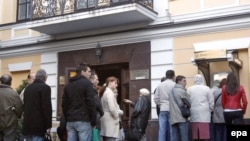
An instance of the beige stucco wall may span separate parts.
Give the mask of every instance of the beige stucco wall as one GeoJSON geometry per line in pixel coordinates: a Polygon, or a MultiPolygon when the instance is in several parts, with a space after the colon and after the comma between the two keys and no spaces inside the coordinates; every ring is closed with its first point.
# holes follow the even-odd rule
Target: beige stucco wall
{"type": "Polygon", "coordinates": [[[231,5],[229,4],[233,4],[237,1],[235,0],[204,0],[204,4],[205,8],[212,8],[222,6],[231,5]]]}
{"type": "Polygon", "coordinates": [[[0,75],[5,74],[11,74],[13,78],[12,85],[11,87],[15,89],[23,82],[21,81],[26,79],[29,72],[35,72],[39,69],[40,69],[41,56],[39,55],[29,55],[31,56],[27,56],[12,58],[7,58],[1,59],[1,71],[0,75]],[[23,63],[26,62],[32,62],[32,66],[30,70],[26,70],[13,72],[10,72],[8,66],[10,64],[14,64],[23,63]]]}
{"type": "Polygon", "coordinates": [[[34,37],[41,36],[40,32],[34,31],[35,30],[25,29],[17,29],[13,30],[9,29],[5,29],[7,30],[0,30],[0,40],[3,41],[7,41],[12,39],[16,39],[25,38],[34,37]]]}
{"type": "Polygon", "coordinates": [[[1,10],[1,22],[0,24],[12,23],[16,21],[16,15],[17,11],[16,13],[17,7],[17,0],[2,0],[1,2],[3,6],[2,6],[0,10],[1,10]]]}
{"type": "MultiPolygon", "coordinates": [[[[214,33],[200,34],[189,36],[178,37],[174,39],[174,68],[176,72],[176,75],[183,75],[187,77],[187,87],[188,87],[194,84],[193,82],[193,78],[195,74],[200,73],[196,65],[192,64],[191,62],[191,58],[194,57],[194,48],[192,44],[197,43],[222,40],[227,40],[239,38],[249,38],[250,36],[250,28],[248,29],[237,30],[233,31],[221,32],[214,33]]],[[[243,67],[239,70],[240,76],[240,84],[242,84],[245,88],[245,89],[249,103],[250,101],[250,87],[249,83],[250,75],[250,68],[249,64],[250,60],[250,56],[249,49],[240,49],[242,50],[238,50],[239,57],[243,62],[243,67]]],[[[231,71],[230,67],[228,66],[228,62],[217,62],[215,63],[211,63],[210,66],[211,75],[216,72],[225,71],[231,71]]],[[[250,112],[249,112],[245,115],[246,119],[250,117],[250,112]]],[[[248,111],[249,111],[250,107],[250,103],[248,106],[248,111]]]]}
{"type": "MultiPolygon", "coordinates": [[[[0,0],[0,25],[5,24],[18,22],[16,21],[17,13],[17,0],[0,0]]],[[[39,32],[30,30],[28,29],[15,29],[15,27],[12,29],[4,29],[0,30],[0,39],[1,41],[5,41],[17,38],[24,38],[38,36],[42,35],[39,32]]]]}
{"type": "Polygon", "coordinates": [[[242,5],[246,4],[250,4],[250,0],[240,0],[240,4],[242,5]]]}
{"type": "Polygon", "coordinates": [[[0,30],[0,40],[3,41],[10,40],[11,38],[11,30],[7,29],[9,30],[0,30]]]}
{"type": "Polygon", "coordinates": [[[15,34],[14,32],[15,37],[21,37],[25,35],[29,35],[29,32],[31,32],[27,29],[22,29],[20,30],[15,30],[15,34]]]}
{"type": "Polygon", "coordinates": [[[194,13],[200,11],[200,0],[171,0],[173,1],[169,1],[169,13],[172,15],[178,15],[190,13],[194,13]],[[191,3],[193,4],[190,4],[191,3]]]}
{"type": "MultiPolygon", "coordinates": [[[[203,10],[218,8],[222,7],[233,6],[238,6],[237,0],[203,0],[204,3],[202,3],[202,0],[172,0],[170,1],[169,2],[169,13],[172,15],[179,15],[193,13],[199,12],[203,10]],[[193,4],[190,4],[191,3],[193,4]]],[[[240,0],[239,6],[240,5],[245,5],[250,3],[250,0],[240,0]]]]}

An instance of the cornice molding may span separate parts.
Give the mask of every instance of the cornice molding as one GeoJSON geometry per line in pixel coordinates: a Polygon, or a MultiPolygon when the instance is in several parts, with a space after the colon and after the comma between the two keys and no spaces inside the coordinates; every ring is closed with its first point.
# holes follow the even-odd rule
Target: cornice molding
{"type": "Polygon", "coordinates": [[[83,37],[73,38],[69,40],[65,39],[60,41],[56,41],[56,38],[51,36],[36,37],[27,39],[23,39],[10,41],[4,41],[0,42],[1,47],[0,50],[0,58],[9,57],[32,54],[37,53],[54,52],[58,52],[75,50],[91,48],[95,48],[98,41],[104,47],[115,45],[126,44],[140,42],[149,41],[153,39],[175,37],[189,35],[209,33],[213,32],[217,32],[228,31],[238,29],[250,29],[250,13],[246,13],[244,14],[236,15],[228,17],[224,17],[213,19],[200,20],[196,21],[183,22],[151,26],[151,27],[139,30],[130,31],[97,36],[87,37],[83,37]],[[21,43],[21,47],[14,47],[20,45],[21,43]]]}

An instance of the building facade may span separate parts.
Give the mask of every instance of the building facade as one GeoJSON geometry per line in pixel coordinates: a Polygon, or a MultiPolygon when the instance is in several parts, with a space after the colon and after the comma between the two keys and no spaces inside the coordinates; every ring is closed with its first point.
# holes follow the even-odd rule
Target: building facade
{"type": "MultiPolygon", "coordinates": [[[[152,110],[147,134],[150,140],[154,141],[157,137],[158,122],[153,99],[153,92],[168,69],[174,69],[177,75],[183,75],[187,77],[188,86],[192,85],[194,75],[200,73],[205,77],[207,85],[212,86],[214,81],[219,80],[226,76],[228,72],[235,71],[241,84],[245,87],[248,100],[250,102],[250,81],[250,50],[250,0],[132,0],[27,0],[0,0],[0,75],[7,73],[13,75],[13,88],[17,88],[26,77],[29,72],[35,72],[40,68],[45,69],[49,74],[47,82],[52,88],[53,118],[55,122],[61,114],[61,103],[62,91],[70,76],[74,75],[74,67],[81,62],[88,62],[100,77],[100,84],[102,84],[108,76],[117,76],[120,80],[118,101],[125,113],[123,120],[124,124],[128,123],[129,117],[132,110],[120,101],[124,98],[135,100],[138,96],[138,90],[143,87],[148,88],[151,92],[152,110]]],[[[250,113],[248,109],[244,117],[247,123],[250,117],[250,113]]]]}

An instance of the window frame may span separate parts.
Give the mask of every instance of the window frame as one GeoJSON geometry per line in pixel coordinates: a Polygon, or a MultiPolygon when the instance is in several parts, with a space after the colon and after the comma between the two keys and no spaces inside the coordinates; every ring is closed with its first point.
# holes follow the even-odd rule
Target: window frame
{"type": "Polygon", "coordinates": [[[31,16],[32,13],[31,10],[32,12],[32,7],[31,3],[32,5],[32,0],[18,0],[17,7],[17,14],[16,19],[18,22],[21,21],[26,21],[32,18],[32,14],[31,16]],[[21,11],[20,13],[20,8],[21,6],[25,6],[25,11],[21,11]],[[21,18],[23,15],[24,12],[25,14],[24,18],[21,18]],[[19,14],[22,13],[21,17],[20,18],[19,14]]]}

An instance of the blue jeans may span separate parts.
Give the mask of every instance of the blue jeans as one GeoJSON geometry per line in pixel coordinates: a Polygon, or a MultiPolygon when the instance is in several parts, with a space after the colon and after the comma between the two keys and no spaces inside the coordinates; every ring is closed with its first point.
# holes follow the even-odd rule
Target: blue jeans
{"type": "Polygon", "coordinates": [[[78,122],[67,122],[67,130],[68,136],[67,140],[70,141],[91,141],[92,133],[92,128],[90,122],[76,121],[78,122]]]}
{"type": "Polygon", "coordinates": [[[174,141],[187,141],[189,140],[188,135],[189,122],[182,122],[174,124],[172,126],[172,133],[171,140],[174,141]]]}
{"type": "Polygon", "coordinates": [[[159,130],[158,137],[158,141],[170,141],[171,137],[169,136],[172,134],[171,131],[171,126],[169,122],[169,112],[167,111],[161,111],[159,115],[159,130]]]}
{"type": "Polygon", "coordinates": [[[40,136],[31,136],[27,135],[29,136],[25,136],[25,141],[43,141],[44,139],[44,137],[40,136]]]}
{"type": "Polygon", "coordinates": [[[226,124],[224,123],[214,123],[215,135],[215,140],[218,141],[227,141],[227,137],[226,124]]]}

